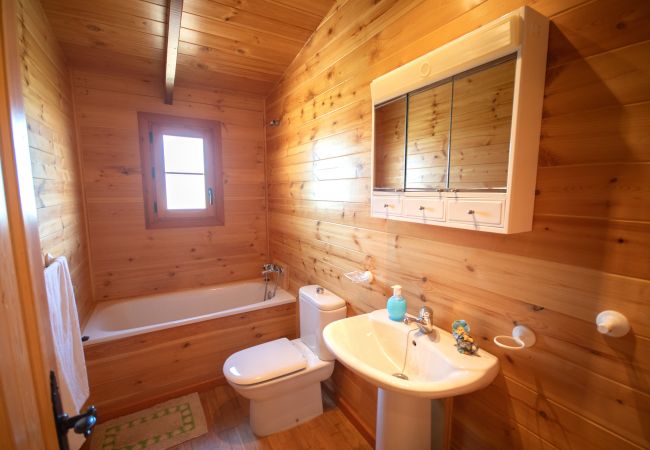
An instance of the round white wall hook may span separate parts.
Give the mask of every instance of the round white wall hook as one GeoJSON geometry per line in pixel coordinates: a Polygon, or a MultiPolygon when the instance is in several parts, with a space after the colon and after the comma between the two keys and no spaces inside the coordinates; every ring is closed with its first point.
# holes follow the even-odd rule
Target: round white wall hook
{"type": "Polygon", "coordinates": [[[534,332],[528,327],[522,325],[518,325],[513,328],[511,336],[503,335],[495,336],[493,340],[496,345],[502,348],[510,350],[522,350],[522,349],[534,346],[536,342],[536,337],[534,332]]]}
{"type": "Polygon", "coordinates": [[[630,325],[628,319],[624,315],[617,311],[611,310],[605,310],[597,315],[596,320],[597,330],[603,334],[614,337],[621,337],[627,334],[630,330],[630,325]]]}

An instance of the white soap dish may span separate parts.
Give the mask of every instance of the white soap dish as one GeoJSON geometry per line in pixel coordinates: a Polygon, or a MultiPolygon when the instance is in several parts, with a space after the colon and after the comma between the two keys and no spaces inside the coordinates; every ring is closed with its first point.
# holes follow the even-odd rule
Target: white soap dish
{"type": "Polygon", "coordinates": [[[510,350],[521,350],[535,345],[536,339],[535,333],[529,328],[521,325],[513,327],[512,336],[503,335],[495,336],[493,340],[496,345],[502,348],[510,350]]]}
{"type": "Polygon", "coordinates": [[[354,283],[360,284],[367,283],[371,283],[374,279],[372,272],[368,271],[354,271],[343,274],[350,280],[354,283]]]}

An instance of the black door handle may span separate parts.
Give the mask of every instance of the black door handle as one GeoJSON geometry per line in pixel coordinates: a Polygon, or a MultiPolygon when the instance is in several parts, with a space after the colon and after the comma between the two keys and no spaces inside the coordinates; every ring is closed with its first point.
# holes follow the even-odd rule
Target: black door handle
{"type": "Polygon", "coordinates": [[[94,406],[90,406],[86,412],[70,418],[67,418],[66,423],[66,431],[71,428],[73,428],[75,433],[82,434],[87,437],[91,434],[95,425],[97,421],[96,416],[96,409],[94,406]]]}
{"type": "Polygon", "coordinates": [[[90,405],[85,412],[69,418],[68,414],[63,412],[60,394],[56,377],[54,371],[50,371],[50,381],[52,404],[57,433],[58,441],[60,450],[68,450],[69,446],[67,438],[67,434],[68,430],[73,429],[76,434],[83,434],[86,438],[91,434],[97,421],[96,416],[96,408],[90,405]]]}

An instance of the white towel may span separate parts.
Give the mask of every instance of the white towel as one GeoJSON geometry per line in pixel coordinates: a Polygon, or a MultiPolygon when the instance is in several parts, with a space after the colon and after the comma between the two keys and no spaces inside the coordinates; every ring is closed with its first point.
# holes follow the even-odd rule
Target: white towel
{"type": "MultiPolygon", "coordinates": [[[[69,268],[65,257],[59,257],[50,264],[45,270],[45,280],[53,339],[57,363],[57,375],[64,412],[72,416],[78,414],[89,395],[89,388],[79,322],[69,268]]],[[[70,431],[68,435],[71,449],[76,449],[80,447],[84,439],[70,431]]]]}

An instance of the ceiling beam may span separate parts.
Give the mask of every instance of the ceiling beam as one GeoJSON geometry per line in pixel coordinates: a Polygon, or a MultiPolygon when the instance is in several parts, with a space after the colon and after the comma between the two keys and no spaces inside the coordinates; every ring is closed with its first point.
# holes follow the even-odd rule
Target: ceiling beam
{"type": "Polygon", "coordinates": [[[173,92],[175,81],[176,70],[181,23],[181,18],[183,6],[183,0],[169,0],[169,6],[167,18],[167,32],[166,53],[165,76],[165,103],[172,104],[173,100],[173,92]]]}

